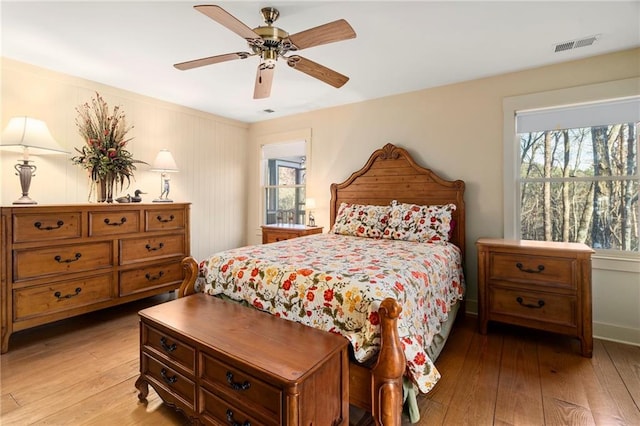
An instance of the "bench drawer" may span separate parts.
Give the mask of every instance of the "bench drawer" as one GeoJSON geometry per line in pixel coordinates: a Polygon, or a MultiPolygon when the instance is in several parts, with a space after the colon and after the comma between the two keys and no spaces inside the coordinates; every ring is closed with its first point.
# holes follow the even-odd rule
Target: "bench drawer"
{"type": "Polygon", "coordinates": [[[200,377],[204,384],[217,394],[224,395],[225,399],[233,401],[240,401],[259,412],[261,418],[279,419],[282,400],[281,390],[241,370],[204,353],[200,377]]]}

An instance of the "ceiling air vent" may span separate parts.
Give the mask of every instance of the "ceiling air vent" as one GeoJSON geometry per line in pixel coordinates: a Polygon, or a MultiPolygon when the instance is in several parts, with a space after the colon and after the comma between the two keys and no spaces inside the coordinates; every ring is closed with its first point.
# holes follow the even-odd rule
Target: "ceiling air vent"
{"type": "Polygon", "coordinates": [[[554,48],[555,53],[569,50],[592,45],[599,37],[601,35],[594,35],[575,40],[562,42],[555,45],[555,50],[554,48]]]}

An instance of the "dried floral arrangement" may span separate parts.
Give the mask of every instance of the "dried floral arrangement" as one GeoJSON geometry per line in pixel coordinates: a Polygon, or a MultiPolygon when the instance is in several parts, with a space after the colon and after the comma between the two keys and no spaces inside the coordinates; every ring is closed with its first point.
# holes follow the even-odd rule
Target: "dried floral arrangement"
{"type": "Polygon", "coordinates": [[[126,136],[134,126],[126,124],[126,117],[120,106],[115,106],[111,112],[107,103],[97,91],[90,103],[84,103],[76,108],[77,113],[76,124],[80,134],[87,143],[80,148],[75,148],[79,155],[72,157],[72,162],[88,170],[92,188],[99,182],[106,182],[113,192],[113,184],[122,190],[125,184],[128,188],[137,164],[147,164],[146,162],[134,159],[132,153],[126,149],[127,145],[133,138],[126,136]]]}

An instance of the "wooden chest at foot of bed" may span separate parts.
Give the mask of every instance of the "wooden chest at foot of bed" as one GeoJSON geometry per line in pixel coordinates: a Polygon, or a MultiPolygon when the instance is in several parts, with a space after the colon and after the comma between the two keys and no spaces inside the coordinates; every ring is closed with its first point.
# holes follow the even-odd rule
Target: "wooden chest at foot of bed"
{"type": "Polygon", "coordinates": [[[182,411],[193,421],[206,424],[323,425],[348,425],[349,396],[348,391],[348,341],[341,336],[319,330],[203,294],[196,294],[142,310],[140,314],[140,376],[136,383],[140,400],[145,400],[150,384],[166,403],[182,411]]]}

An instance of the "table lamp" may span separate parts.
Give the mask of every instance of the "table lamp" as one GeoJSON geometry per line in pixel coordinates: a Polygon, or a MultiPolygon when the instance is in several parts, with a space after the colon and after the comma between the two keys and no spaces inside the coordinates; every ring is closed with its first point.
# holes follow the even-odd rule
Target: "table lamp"
{"type": "Polygon", "coordinates": [[[32,177],[37,169],[35,165],[29,163],[34,160],[29,160],[29,155],[68,154],[54,139],[50,133],[45,122],[34,118],[23,116],[11,118],[7,126],[4,130],[0,142],[0,150],[22,153],[24,157],[14,167],[20,179],[22,192],[22,196],[12,204],[37,204],[37,202],[31,199],[28,194],[32,177]]]}
{"type": "Polygon", "coordinates": [[[309,212],[308,219],[308,226],[315,226],[315,219],[313,213],[313,209],[317,208],[316,207],[316,203],[314,198],[307,198],[305,202],[305,209],[309,212]]]}
{"type": "Polygon", "coordinates": [[[172,155],[167,149],[162,149],[157,155],[152,165],[151,171],[160,172],[161,174],[161,192],[159,198],[153,200],[153,202],[174,202],[168,197],[170,190],[170,178],[168,177],[168,173],[178,172],[178,168],[172,155]]]}

